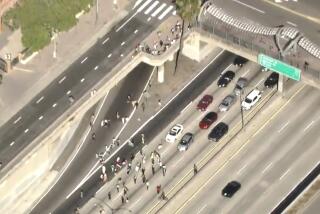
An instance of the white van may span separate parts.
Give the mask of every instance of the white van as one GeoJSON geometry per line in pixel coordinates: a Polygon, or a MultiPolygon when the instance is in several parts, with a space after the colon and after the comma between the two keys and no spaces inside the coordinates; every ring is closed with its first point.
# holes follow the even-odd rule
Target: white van
{"type": "Polygon", "coordinates": [[[258,102],[261,97],[261,92],[259,90],[255,89],[253,90],[246,96],[245,100],[242,101],[242,104],[241,104],[244,110],[250,110],[252,106],[253,106],[258,102]]]}

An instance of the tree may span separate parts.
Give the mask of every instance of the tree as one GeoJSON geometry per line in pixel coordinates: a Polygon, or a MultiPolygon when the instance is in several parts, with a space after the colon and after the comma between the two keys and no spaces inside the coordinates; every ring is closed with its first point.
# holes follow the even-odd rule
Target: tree
{"type": "Polygon", "coordinates": [[[183,39],[185,27],[185,23],[188,23],[188,27],[191,27],[191,23],[195,20],[200,11],[200,6],[201,4],[200,0],[176,0],[177,11],[182,20],[182,29],[181,36],[179,42],[179,49],[177,53],[175,61],[175,65],[174,74],[176,73],[179,59],[180,53],[183,47],[183,39]]]}

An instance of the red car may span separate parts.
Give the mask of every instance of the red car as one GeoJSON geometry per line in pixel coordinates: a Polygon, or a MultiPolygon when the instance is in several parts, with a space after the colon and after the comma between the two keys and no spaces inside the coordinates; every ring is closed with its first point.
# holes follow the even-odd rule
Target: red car
{"type": "Polygon", "coordinates": [[[212,102],[213,101],[213,97],[210,95],[205,95],[199,102],[197,106],[197,109],[201,111],[205,111],[207,108],[212,102]]]}
{"type": "Polygon", "coordinates": [[[201,129],[208,129],[211,125],[212,124],[217,120],[217,113],[213,112],[210,112],[200,121],[199,126],[201,129]]]}

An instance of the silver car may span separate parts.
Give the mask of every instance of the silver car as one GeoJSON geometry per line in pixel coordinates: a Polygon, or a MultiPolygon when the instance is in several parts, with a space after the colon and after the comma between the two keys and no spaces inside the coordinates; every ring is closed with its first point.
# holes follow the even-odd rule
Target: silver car
{"type": "Polygon", "coordinates": [[[194,136],[193,134],[188,132],[188,133],[185,134],[180,141],[178,145],[178,150],[181,151],[186,151],[189,147],[192,142],[193,142],[194,136]]]}
{"type": "Polygon", "coordinates": [[[234,89],[234,92],[236,95],[240,95],[241,91],[248,85],[248,80],[246,78],[240,77],[238,80],[234,89]]]}
{"type": "Polygon", "coordinates": [[[233,95],[229,95],[224,98],[219,106],[219,110],[222,112],[228,111],[233,104],[235,103],[236,99],[237,98],[233,95]]]}

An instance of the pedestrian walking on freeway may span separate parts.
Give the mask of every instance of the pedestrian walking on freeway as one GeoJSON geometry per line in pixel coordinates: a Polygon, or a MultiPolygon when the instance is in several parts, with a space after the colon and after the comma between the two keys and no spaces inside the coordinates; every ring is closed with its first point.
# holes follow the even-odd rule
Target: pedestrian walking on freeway
{"type": "Polygon", "coordinates": [[[136,184],[137,180],[137,178],[135,174],[133,178],[134,184],[136,184]]]}
{"type": "Polygon", "coordinates": [[[119,119],[120,119],[120,115],[118,111],[116,113],[116,118],[119,119]]]}
{"type": "Polygon", "coordinates": [[[196,165],[195,163],[194,166],[194,174],[197,174],[198,170],[197,166],[196,165]]]}
{"type": "Polygon", "coordinates": [[[157,194],[159,194],[161,190],[161,185],[157,185],[156,188],[157,194]]]}
{"type": "Polygon", "coordinates": [[[126,203],[130,202],[129,201],[129,199],[127,195],[126,197],[126,203]]]}
{"type": "Polygon", "coordinates": [[[131,101],[131,95],[129,93],[127,96],[127,103],[130,103],[131,101]]]}
{"type": "Polygon", "coordinates": [[[112,163],[111,168],[112,173],[115,173],[115,167],[112,163]]]}
{"type": "Polygon", "coordinates": [[[144,113],[145,109],[145,105],[144,101],[141,105],[142,110],[144,113]]]}
{"type": "Polygon", "coordinates": [[[147,191],[149,188],[149,181],[147,179],[146,184],[147,191]]]}
{"type": "Polygon", "coordinates": [[[116,186],[118,194],[120,190],[120,185],[118,184],[116,186]]]}
{"type": "Polygon", "coordinates": [[[123,196],[121,196],[121,203],[124,204],[125,200],[123,196]]]}
{"type": "Polygon", "coordinates": [[[116,145],[119,146],[120,146],[120,138],[117,138],[116,141],[116,145]]]}
{"type": "Polygon", "coordinates": [[[95,140],[96,138],[96,134],[94,133],[93,132],[91,138],[92,136],[92,140],[95,140]]]}
{"type": "Polygon", "coordinates": [[[143,183],[146,183],[146,179],[147,180],[145,175],[142,175],[142,179],[143,183]]]}
{"type": "Polygon", "coordinates": [[[108,195],[108,199],[111,200],[111,192],[109,190],[108,195]]]}
{"type": "Polygon", "coordinates": [[[166,165],[164,164],[163,163],[162,168],[163,176],[167,175],[166,174],[166,165]]]}
{"type": "Polygon", "coordinates": [[[151,167],[152,171],[152,175],[156,174],[155,173],[155,168],[153,164],[151,167]]]}
{"type": "Polygon", "coordinates": [[[130,157],[131,163],[133,161],[135,157],[133,153],[132,152],[130,157]]]}

